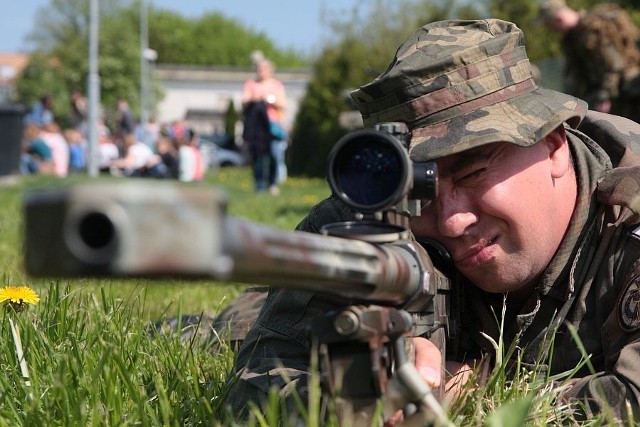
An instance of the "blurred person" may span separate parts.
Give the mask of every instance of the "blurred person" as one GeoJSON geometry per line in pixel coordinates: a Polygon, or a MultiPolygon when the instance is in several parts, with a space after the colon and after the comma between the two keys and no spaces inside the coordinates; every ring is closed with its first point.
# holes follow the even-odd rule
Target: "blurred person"
{"type": "Polygon", "coordinates": [[[138,141],[133,133],[130,133],[125,136],[123,148],[123,154],[121,158],[111,161],[110,164],[111,173],[116,176],[135,176],[140,174],[143,169],[154,155],[154,154],[148,146],[140,141],[138,141]]]}
{"type": "Polygon", "coordinates": [[[138,140],[141,141],[147,145],[154,151],[156,150],[156,144],[158,140],[160,131],[160,125],[152,115],[146,124],[140,123],[135,127],[135,133],[138,140]]]}
{"type": "Polygon", "coordinates": [[[69,146],[69,170],[75,172],[80,172],[85,170],[87,157],[87,142],[80,130],[74,128],[65,130],[63,134],[69,146]]]}
{"type": "Polygon", "coordinates": [[[54,121],[53,106],[53,99],[50,94],[45,94],[35,103],[29,113],[26,115],[25,120],[26,123],[34,123],[41,127],[48,124],[52,123],[54,121]]]}
{"type": "Polygon", "coordinates": [[[102,123],[98,131],[98,167],[101,173],[110,172],[111,162],[120,158],[120,152],[117,146],[113,141],[111,133],[107,126],[102,123]]]}
{"type": "Polygon", "coordinates": [[[142,176],[163,179],[179,179],[179,162],[178,149],[174,140],[168,136],[166,132],[161,132],[158,137],[156,145],[156,154],[149,160],[145,166],[142,176]]]}
{"type": "Polygon", "coordinates": [[[203,156],[199,149],[199,136],[193,129],[185,129],[185,136],[177,139],[179,142],[178,156],[179,162],[179,180],[184,182],[201,181],[204,177],[205,171],[205,167],[203,156]]]}
{"type": "Polygon", "coordinates": [[[69,170],[69,165],[70,159],[69,146],[60,128],[56,122],[51,122],[41,127],[40,138],[51,148],[54,165],[54,174],[60,177],[67,177],[69,170]]]}
{"type": "Polygon", "coordinates": [[[593,110],[624,116],[640,122],[640,50],[638,46],[639,31],[627,13],[619,5],[608,3],[598,4],[588,11],[578,11],[568,6],[564,0],[545,0],[540,8],[540,18],[547,27],[561,36],[561,44],[566,62],[565,69],[565,91],[586,101],[593,110]]]}
{"type": "Polygon", "coordinates": [[[287,103],[285,88],[281,81],[274,77],[275,67],[272,62],[264,58],[258,58],[255,62],[256,77],[246,81],[243,87],[242,103],[244,114],[244,127],[243,138],[248,146],[251,157],[256,191],[261,192],[267,189],[274,195],[279,194],[278,183],[286,180],[286,166],[284,162],[284,154],[287,136],[283,126],[284,110],[287,103]]]}
{"type": "Polygon", "coordinates": [[[134,133],[136,125],[136,121],[133,113],[130,109],[128,102],[122,97],[117,100],[115,121],[116,125],[115,136],[115,143],[124,148],[126,136],[134,133]]]}
{"type": "Polygon", "coordinates": [[[40,127],[34,123],[28,123],[24,129],[24,134],[20,170],[22,174],[34,174],[53,175],[55,171],[52,152],[50,148],[40,136],[40,127]]]}
{"type": "Polygon", "coordinates": [[[71,116],[73,127],[77,130],[81,132],[86,135],[86,121],[88,110],[87,100],[78,89],[74,89],[71,93],[70,98],[71,116]]]}
{"type": "Polygon", "coordinates": [[[172,138],[177,141],[181,139],[186,137],[186,131],[188,130],[188,126],[184,120],[175,120],[168,128],[168,135],[172,138]]]}

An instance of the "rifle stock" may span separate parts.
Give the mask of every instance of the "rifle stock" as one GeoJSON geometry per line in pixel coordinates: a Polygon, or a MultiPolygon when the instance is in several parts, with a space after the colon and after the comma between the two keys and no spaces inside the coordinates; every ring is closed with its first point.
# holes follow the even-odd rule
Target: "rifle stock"
{"type": "Polygon", "coordinates": [[[410,422],[447,424],[446,416],[429,388],[417,372],[404,346],[405,336],[423,335],[435,342],[443,354],[451,320],[448,315],[449,280],[435,267],[425,248],[410,237],[407,227],[409,215],[419,214],[421,201],[432,199],[437,191],[437,172],[433,164],[412,164],[400,139],[379,131],[359,131],[338,141],[329,162],[329,180],[335,195],[354,210],[356,221],[329,225],[322,234],[285,231],[226,215],[225,195],[215,188],[145,180],[91,182],[68,187],[33,190],[27,193],[24,202],[24,251],[26,272],[35,277],[155,277],[212,278],[216,280],[285,287],[341,295],[349,305],[318,317],[311,326],[315,354],[319,357],[325,387],[336,399],[340,419],[352,425],[370,425],[380,399],[386,402],[386,414],[411,402],[418,408],[410,422]]]}
{"type": "Polygon", "coordinates": [[[444,347],[444,336],[448,330],[448,279],[434,267],[424,248],[406,237],[389,243],[377,243],[296,231],[285,231],[226,215],[226,199],[222,192],[210,187],[197,187],[157,181],[132,180],[115,185],[111,182],[94,182],[62,188],[41,189],[28,192],[24,202],[24,245],[26,271],[34,277],[149,277],[178,276],[186,278],[210,277],[217,280],[278,286],[336,294],[363,303],[332,314],[315,322],[313,332],[320,340],[324,363],[329,374],[328,382],[334,393],[341,394],[350,414],[371,411],[375,401],[386,393],[393,366],[393,351],[383,350],[409,334],[431,336],[437,332],[440,348],[444,347]],[[354,357],[369,364],[375,378],[363,386],[350,378],[354,357]]]}

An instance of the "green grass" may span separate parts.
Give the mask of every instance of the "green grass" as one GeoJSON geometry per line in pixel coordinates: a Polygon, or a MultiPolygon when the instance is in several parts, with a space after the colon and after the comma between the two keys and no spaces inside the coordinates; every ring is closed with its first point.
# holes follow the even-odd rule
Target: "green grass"
{"type": "MultiPolygon", "coordinates": [[[[204,313],[213,315],[243,289],[245,285],[216,283],[211,281],[94,279],[48,280],[29,278],[22,267],[22,195],[31,187],[64,185],[88,179],[79,175],[62,180],[39,177],[25,177],[0,189],[0,257],[3,261],[0,285],[27,285],[36,290],[41,298],[40,303],[21,313],[0,312],[0,336],[5,344],[0,352],[0,365],[5,373],[0,378],[0,425],[56,426],[187,425],[204,425],[229,424],[230,420],[225,417],[222,404],[226,377],[233,363],[234,353],[223,346],[216,352],[196,342],[183,342],[178,336],[166,335],[151,339],[146,330],[148,323],[162,317],[204,313]],[[14,316],[19,328],[30,376],[30,386],[26,385],[20,370],[7,316],[14,316]]],[[[329,189],[323,180],[290,178],[282,187],[279,197],[253,193],[250,169],[222,169],[207,176],[207,183],[224,189],[229,201],[228,211],[232,215],[271,225],[284,230],[292,230],[313,205],[328,195],[329,189]]]]}
{"type": "MultiPolygon", "coordinates": [[[[243,289],[245,285],[216,283],[211,281],[90,279],[66,280],[29,279],[22,266],[21,243],[21,200],[26,189],[44,185],[65,185],[88,178],[76,176],[62,180],[29,176],[12,185],[0,188],[0,258],[3,262],[0,285],[29,285],[41,295],[40,303],[23,312],[0,311],[0,337],[5,345],[0,350],[0,362],[4,375],[0,375],[0,426],[132,426],[235,425],[235,420],[224,408],[227,375],[236,354],[223,343],[217,347],[204,346],[196,339],[185,341],[172,334],[149,337],[148,323],[162,317],[204,313],[213,315],[243,289]],[[29,370],[29,384],[22,375],[8,316],[17,323],[29,370]]],[[[478,426],[536,426],[577,424],[563,405],[554,399],[571,377],[572,372],[552,378],[539,378],[523,369],[517,370],[515,378],[507,375],[505,366],[499,362],[484,386],[472,391],[466,399],[455,402],[447,409],[453,425],[478,426]]],[[[228,196],[230,214],[291,231],[313,205],[330,194],[326,183],[318,179],[288,179],[278,197],[253,193],[250,170],[241,168],[222,170],[207,177],[207,183],[222,187],[228,196]]],[[[275,397],[264,413],[254,409],[249,425],[278,426],[283,404],[275,397]]],[[[325,425],[314,410],[302,410],[303,417],[311,427],[325,425]]],[[[506,349],[501,341],[495,347],[505,361],[518,347],[506,349]]],[[[584,425],[608,425],[607,420],[593,419],[584,425]]],[[[316,392],[307,407],[319,407],[316,392]]]]}

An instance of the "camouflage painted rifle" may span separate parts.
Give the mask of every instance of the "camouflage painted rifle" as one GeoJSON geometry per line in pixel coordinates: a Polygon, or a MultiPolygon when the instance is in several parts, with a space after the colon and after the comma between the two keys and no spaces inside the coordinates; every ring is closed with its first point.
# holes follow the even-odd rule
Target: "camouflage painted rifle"
{"type": "Polygon", "coordinates": [[[133,180],[121,183],[95,182],[64,188],[33,190],[25,196],[25,259],[27,271],[33,276],[64,277],[94,276],[161,277],[169,275],[281,286],[338,294],[360,302],[314,320],[311,331],[326,391],[335,397],[339,416],[357,425],[369,425],[377,404],[382,401],[388,414],[399,408],[414,408],[413,415],[406,411],[407,420],[420,423],[447,420],[438,399],[418,374],[405,347],[405,336],[426,335],[443,351],[449,326],[448,307],[449,280],[435,267],[425,248],[409,236],[408,223],[410,215],[419,214],[420,204],[435,197],[437,185],[435,164],[411,164],[397,124],[388,124],[379,129],[353,132],[338,142],[329,159],[328,179],[335,194],[356,211],[353,221],[326,226],[323,235],[301,232],[287,232],[225,215],[226,202],[221,192],[213,188],[155,181],[133,180]]]}

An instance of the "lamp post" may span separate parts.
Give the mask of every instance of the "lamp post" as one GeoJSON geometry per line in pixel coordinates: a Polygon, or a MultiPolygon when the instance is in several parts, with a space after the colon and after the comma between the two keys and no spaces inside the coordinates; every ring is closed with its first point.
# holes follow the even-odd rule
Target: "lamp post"
{"type": "Polygon", "coordinates": [[[148,102],[147,98],[148,92],[148,61],[145,56],[148,49],[148,9],[146,0],[141,0],[140,5],[140,122],[142,130],[146,129],[148,121],[148,102]]]}
{"type": "Polygon", "coordinates": [[[88,159],[87,169],[90,177],[94,177],[98,176],[98,128],[100,97],[100,79],[98,69],[98,49],[99,5],[98,0],[90,0],[90,19],[89,50],[88,99],[88,159]]]}

